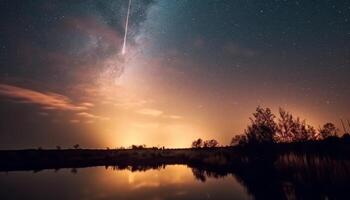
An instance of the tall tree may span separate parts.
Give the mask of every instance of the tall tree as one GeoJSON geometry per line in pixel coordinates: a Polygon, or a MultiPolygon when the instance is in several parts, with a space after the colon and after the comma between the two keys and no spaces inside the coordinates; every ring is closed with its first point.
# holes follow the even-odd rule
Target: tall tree
{"type": "Polygon", "coordinates": [[[278,127],[276,140],[279,142],[298,142],[305,141],[316,138],[316,132],[314,128],[310,125],[306,124],[306,120],[300,120],[299,116],[295,119],[291,113],[285,111],[284,109],[280,108],[279,111],[278,127]]]}
{"type": "Polygon", "coordinates": [[[277,136],[277,141],[280,142],[291,142],[293,137],[294,127],[294,122],[292,114],[289,114],[291,113],[285,111],[284,109],[280,108],[279,111],[278,127],[277,136]]]}
{"type": "Polygon", "coordinates": [[[250,118],[251,123],[247,128],[245,131],[248,143],[252,144],[273,143],[276,133],[277,129],[277,125],[274,120],[275,119],[275,115],[273,114],[269,108],[265,108],[257,107],[256,111],[257,112],[253,113],[253,118],[250,118]]]}

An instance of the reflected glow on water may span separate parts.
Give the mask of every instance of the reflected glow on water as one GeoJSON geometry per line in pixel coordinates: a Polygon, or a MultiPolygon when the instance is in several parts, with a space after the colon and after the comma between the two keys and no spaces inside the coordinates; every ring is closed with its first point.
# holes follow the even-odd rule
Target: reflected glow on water
{"type": "Polygon", "coordinates": [[[37,173],[29,172],[18,172],[0,173],[0,195],[1,199],[117,199],[217,199],[248,199],[249,197],[243,186],[241,186],[233,176],[227,176],[219,179],[209,178],[204,183],[195,179],[191,169],[183,165],[172,165],[158,170],[154,169],[145,171],[115,170],[111,168],[97,167],[77,169],[77,173],[72,173],[70,169],[62,169],[56,172],[53,170],[45,170],[37,173]]]}

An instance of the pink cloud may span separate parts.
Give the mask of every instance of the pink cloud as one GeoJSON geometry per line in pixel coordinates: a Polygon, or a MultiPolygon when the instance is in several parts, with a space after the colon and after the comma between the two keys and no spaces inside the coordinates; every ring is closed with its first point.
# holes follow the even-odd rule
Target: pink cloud
{"type": "Polygon", "coordinates": [[[81,117],[92,119],[105,120],[110,120],[110,118],[97,115],[86,112],[80,112],[75,115],[77,115],[81,117]]]}
{"type": "Polygon", "coordinates": [[[15,99],[23,103],[27,103],[38,104],[42,106],[44,108],[56,110],[65,110],[76,111],[87,110],[88,108],[87,106],[75,104],[67,97],[66,96],[55,93],[44,93],[33,90],[5,84],[0,84],[0,95],[7,96],[7,97],[15,99]]]}

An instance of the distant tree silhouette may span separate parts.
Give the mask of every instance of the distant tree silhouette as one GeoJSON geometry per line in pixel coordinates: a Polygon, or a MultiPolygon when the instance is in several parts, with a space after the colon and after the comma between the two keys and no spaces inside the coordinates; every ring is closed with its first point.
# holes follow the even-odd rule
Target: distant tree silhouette
{"type": "Polygon", "coordinates": [[[214,140],[216,139],[210,139],[212,140],[207,140],[203,142],[203,147],[205,148],[209,148],[218,147],[219,145],[218,141],[214,140]]]}
{"type": "Polygon", "coordinates": [[[191,147],[194,148],[201,148],[203,145],[203,140],[200,138],[196,139],[198,140],[193,141],[191,147]]]}
{"type": "Polygon", "coordinates": [[[247,144],[247,139],[246,135],[244,135],[240,134],[242,135],[235,135],[232,139],[230,143],[230,146],[243,145],[247,144]]]}
{"type": "Polygon", "coordinates": [[[251,123],[247,128],[245,132],[247,139],[248,144],[252,144],[273,143],[275,135],[276,135],[277,125],[274,120],[275,119],[275,115],[273,114],[269,108],[265,108],[257,107],[256,111],[257,112],[253,113],[253,118],[250,118],[251,123]]]}
{"type": "Polygon", "coordinates": [[[277,130],[276,141],[281,142],[300,142],[305,141],[316,138],[316,130],[311,126],[306,124],[305,120],[301,121],[299,117],[296,118],[295,119],[291,113],[285,111],[284,109],[280,108],[279,111],[278,127],[277,130]]]}
{"type": "Polygon", "coordinates": [[[292,142],[292,140],[295,130],[295,126],[294,122],[293,117],[292,115],[281,108],[279,110],[278,128],[277,137],[277,141],[280,142],[292,142]]]}
{"type": "Polygon", "coordinates": [[[146,148],[146,145],[144,144],[142,145],[133,145],[132,144],[131,149],[142,149],[146,148]]]}
{"type": "MultiPolygon", "coordinates": [[[[327,123],[321,128],[317,131],[313,126],[307,124],[305,120],[301,120],[299,117],[295,117],[290,113],[281,108],[279,110],[279,117],[277,123],[275,121],[275,116],[269,108],[262,108],[259,106],[253,114],[253,117],[250,118],[251,124],[248,126],[243,135],[237,135],[232,138],[230,145],[233,146],[237,145],[254,144],[263,144],[276,142],[279,143],[300,142],[304,142],[310,140],[314,140],[325,139],[331,136],[336,137],[338,130],[333,123],[327,123]]],[[[349,139],[350,141],[350,134],[349,139]]]]}
{"type": "Polygon", "coordinates": [[[298,117],[295,122],[296,130],[293,138],[291,139],[296,142],[301,142],[313,139],[316,135],[316,131],[315,130],[311,125],[307,125],[305,121],[306,120],[300,121],[300,120],[298,117]]]}
{"type": "Polygon", "coordinates": [[[78,144],[76,144],[73,146],[75,149],[79,149],[80,147],[80,145],[78,144]]]}
{"type": "Polygon", "coordinates": [[[315,140],[319,139],[319,134],[313,126],[309,125],[308,124],[308,128],[309,140],[315,140]]]}
{"type": "Polygon", "coordinates": [[[332,136],[337,136],[337,132],[338,130],[333,123],[327,122],[329,123],[324,124],[322,128],[319,130],[320,134],[321,135],[323,139],[327,139],[325,138],[332,136]]]}

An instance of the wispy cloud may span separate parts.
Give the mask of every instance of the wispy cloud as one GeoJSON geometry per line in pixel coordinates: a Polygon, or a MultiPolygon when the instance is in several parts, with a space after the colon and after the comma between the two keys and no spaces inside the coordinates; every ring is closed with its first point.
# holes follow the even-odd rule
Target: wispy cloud
{"type": "Polygon", "coordinates": [[[84,102],[80,104],[83,106],[88,107],[94,107],[94,104],[89,102],[84,102]]]}
{"type": "Polygon", "coordinates": [[[145,108],[135,111],[140,114],[149,116],[156,117],[161,116],[163,113],[163,111],[155,109],[148,108],[145,108]]]}
{"type": "Polygon", "coordinates": [[[184,117],[177,115],[176,115],[168,115],[167,117],[171,119],[180,119],[184,117]]]}
{"type": "Polygon", "coordinates": [[[78,111],[86,110],[89,108],[86,106],[72,103],[72,102],[68,97],[55,93],[44,93],[29,89],[19,87],[5,84],[0,84],[0,95],[6,96],[10,98],[12,98],[19,101],[23,103],[27,103],[38,104],[42,106],[43,108],[50,109],[63,110],[78,111]]]}
{"type": "Polygon", "coordinates": [[[127,109],[138,107],[145,105],[148,101],[144,100],[132,100],[134,99],[127,100],[129,101],[122,99],[124,100],[119,100],[118,102],[114,103],[114,107],[115,106],[122,108],[127,109]]]}
{"type": "Polygon", "coordinates": [[[75,115],[77,115],[81,117],[87,118],[90,119],[105,120],[110,120],[110,118],[106,117],[93,114],[86,112],[80,112],[75,115]]]}
{"type": "Polygon", "coordinates": [[[143,109],[136,110],[136,113],[143,115],[154,117],[160,117],[174,120],[178,120],[183,118],[182,116],[173,114],[166,114],[164,111],[156,109],[150,108],[141,108],[143,109]]]}

